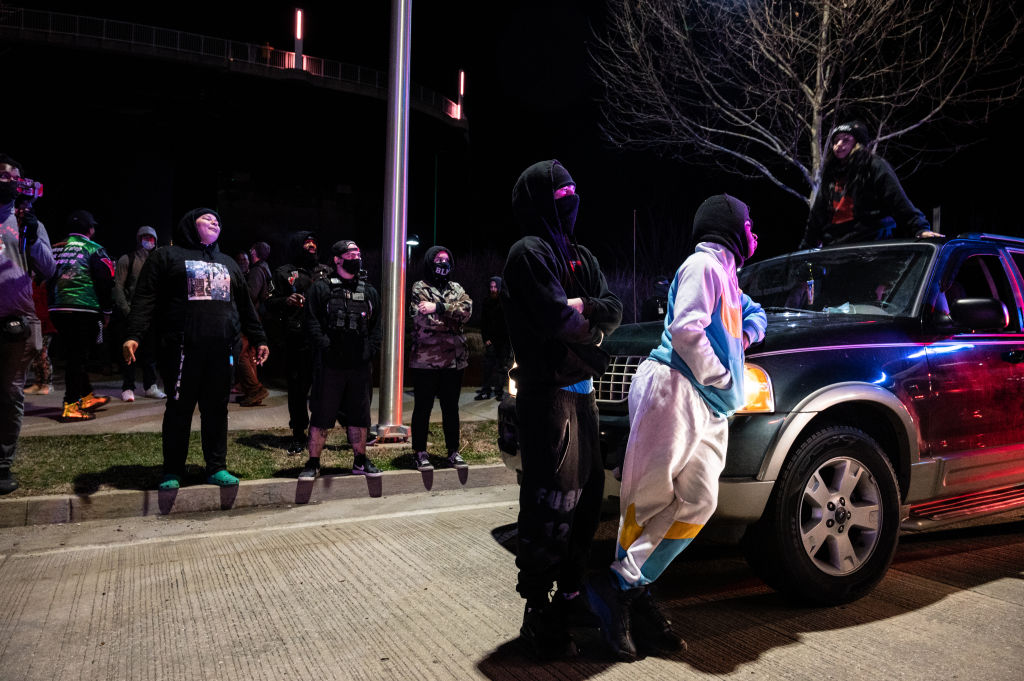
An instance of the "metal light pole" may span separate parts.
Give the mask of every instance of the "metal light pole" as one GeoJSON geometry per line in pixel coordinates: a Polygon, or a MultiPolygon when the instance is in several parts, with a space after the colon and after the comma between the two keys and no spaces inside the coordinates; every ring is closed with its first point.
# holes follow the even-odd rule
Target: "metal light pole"
{"type": "Polygon", "coordinates": [[[391,57],[389,80],[385,216],[383,239],[383,280],[384,284],[383,313],[384,332],[379,400],[378,439],[383,442],[408,440],[409,428],[402,425],[402,393],[404,370],[404,349],[406,252],[407,182],[410,47],[411,39],[411,0],[392,0],[391,19],[391,57]]]}
{"type": "Polygon", "coordinates": [[[295,31],[294,68],[300,70],[304,70],[303,55],[303,10],[296,7],[295,14],[295,31]]]}

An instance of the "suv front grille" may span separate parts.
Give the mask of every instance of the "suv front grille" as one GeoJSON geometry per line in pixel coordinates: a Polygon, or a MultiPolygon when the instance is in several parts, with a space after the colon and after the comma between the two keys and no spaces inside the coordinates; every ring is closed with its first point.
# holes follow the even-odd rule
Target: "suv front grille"
{"type": "Polygon", "coordinates": [[[620,403],[627,401],[631,381],[637,370],[638,366],[648,355],[616,355],[611,357],[610,363],[605,373],[594,382],[597,402],[620,403]]]}

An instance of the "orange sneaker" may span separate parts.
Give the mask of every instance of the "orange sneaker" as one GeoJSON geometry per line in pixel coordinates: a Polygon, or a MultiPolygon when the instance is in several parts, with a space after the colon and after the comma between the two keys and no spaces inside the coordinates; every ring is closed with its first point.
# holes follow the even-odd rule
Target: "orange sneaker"
{"type": "Polygon", "coordinates": [[[81,401],[70,403],[64,403],[63,410],[60,420],[62,423],[91,420],[95,418],[95,415],[81,408],[81,401]]]}
{"type": "Polygon", "coordinates": [[[108,396],[96,396],[91,392],[79,401],[80,409],[91,412],[107,404],[112,399],[108,396]]]}

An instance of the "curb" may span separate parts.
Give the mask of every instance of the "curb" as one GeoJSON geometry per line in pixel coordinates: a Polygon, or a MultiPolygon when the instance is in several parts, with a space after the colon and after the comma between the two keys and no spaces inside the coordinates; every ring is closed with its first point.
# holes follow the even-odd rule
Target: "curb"
{"type": "Polygon", "coordinates": [[[331,500],[398,495],[517,484],[516,474],[501,464],[489,464],[460,469],[443,469],[425,472],[413,471],[386,471],[376,478],[348,474],[321,476],[312,483],[299,483],[295,478],[243,481],[236,487],[221,488],[211,485],[196,485],[172,491],[144,490],[124,490],[102,491],[87,496],[71,495],[53,495],[0,500],[0,528],[47,524],[80,522],[90,520],[189,513],[265,506],[315,503],[331,500]]]}

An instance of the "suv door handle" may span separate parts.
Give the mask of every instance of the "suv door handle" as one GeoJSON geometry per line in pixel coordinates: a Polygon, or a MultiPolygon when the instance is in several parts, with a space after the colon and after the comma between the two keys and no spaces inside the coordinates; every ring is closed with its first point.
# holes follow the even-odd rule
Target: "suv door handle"
{"type": "Polygon", "coordinates": [[[1024,360],[1024,351],[1020,350],[1011,350],[1003,353],[1003,357],[1004,361],[1015,364],[1020,363],[1024,360]]]}

